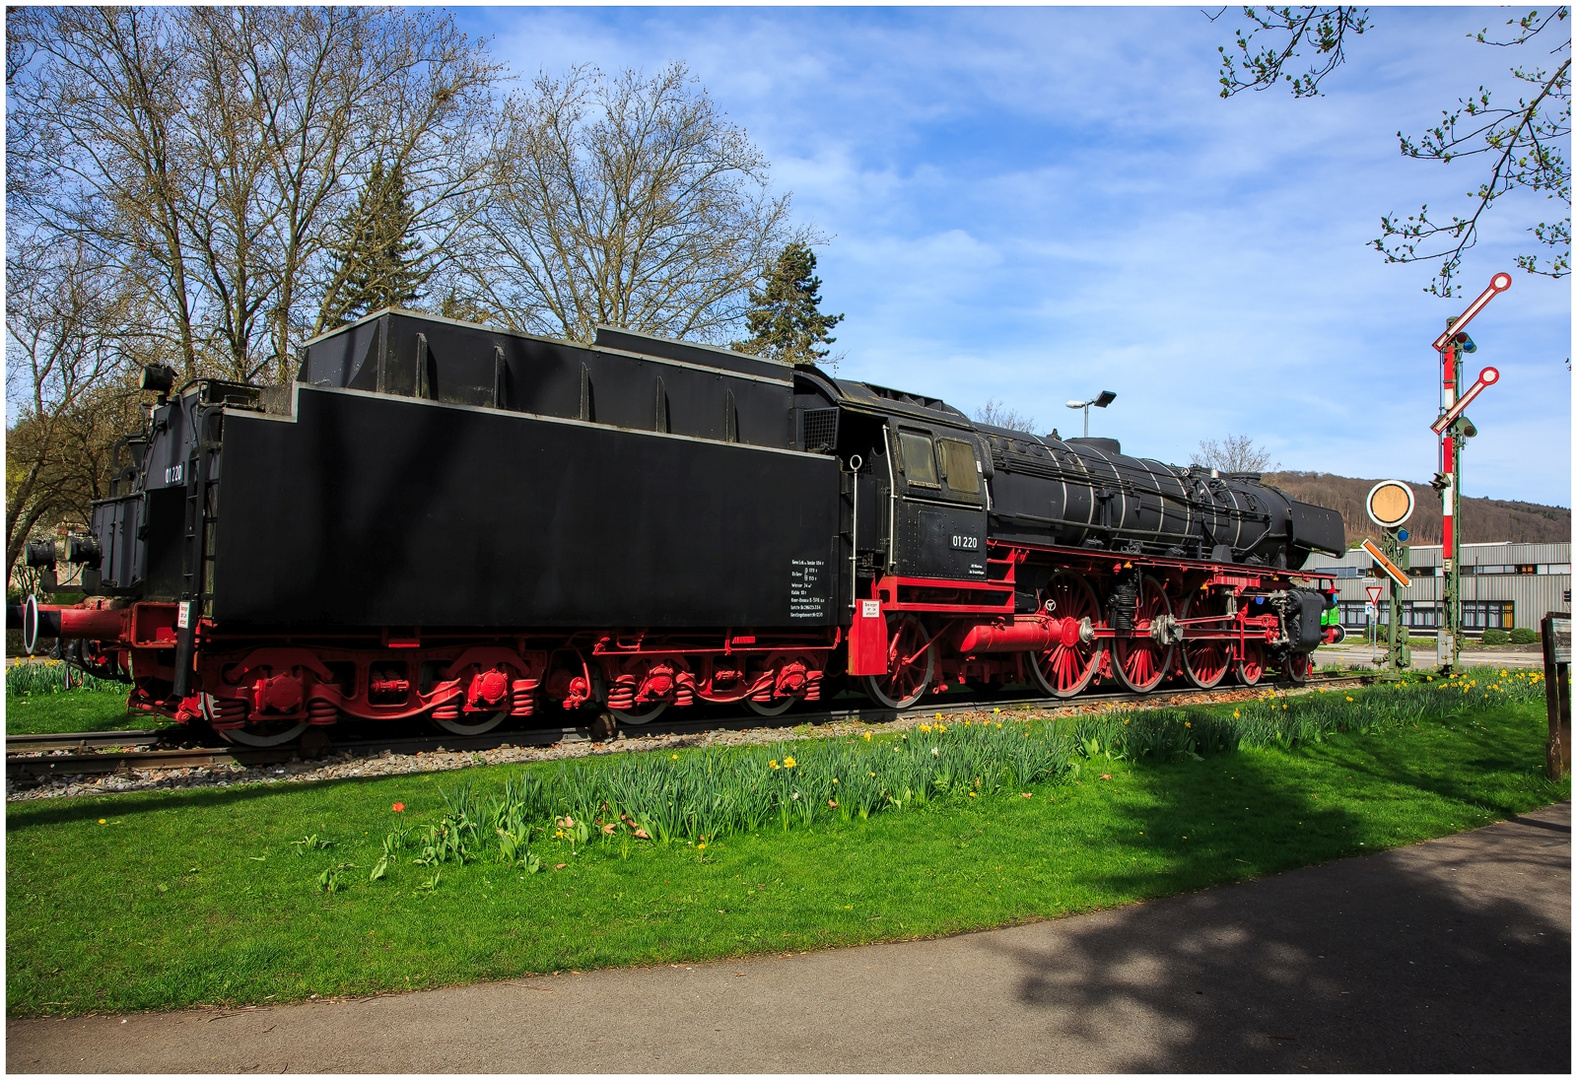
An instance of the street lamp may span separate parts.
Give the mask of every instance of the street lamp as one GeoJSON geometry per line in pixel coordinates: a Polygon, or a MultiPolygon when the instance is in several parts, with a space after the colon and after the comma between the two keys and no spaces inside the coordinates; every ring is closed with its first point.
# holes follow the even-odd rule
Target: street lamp
{"type": "Polygon", "coordinates": [[[1117,395],[1112,391],[1104,390],[1095,398],[1083,401],[1073,400],[1067,402],[1066,406],[1071,409],[1082,409],[1084,413],[1084,437],[1089,438],[1089,408],[1093,405],[1094,407],[1105,408],[1110,405],[1117,395]]]}

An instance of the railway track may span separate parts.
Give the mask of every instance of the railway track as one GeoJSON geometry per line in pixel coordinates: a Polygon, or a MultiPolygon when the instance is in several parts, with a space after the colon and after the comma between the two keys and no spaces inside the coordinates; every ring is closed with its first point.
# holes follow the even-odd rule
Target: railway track
{"type": "MultiPolygon", "coordinates": [[[[22,735],[6,737],[6,770],[8,783],[24,785],[54,776],[97,775],[239,765],[251,767],[289,762],[314,753],[316,757],[349,752],[352,756],[482,751],[504,747],[531,747],[593,741],[590,727],[580,725],[503,731],[471,736],[436,733],[407,737],[347,740],[311,749],[295,746],[256,748],[238,746],[166,747],[159,744],[172,733],[190,734],[182,729],[22,735]]],[[[1033,709],[1040,713],[1070,712],[1095,704],[1154,703],[1195,699],[1216,700],[1225,694],[1253,696],[1266,687],[1230,687],[1205,691],[1189,687],[1139,694],[1114,691],[1088,693],[1067,700],[1027,697],[985,699],[948,696],[904,713],[866,704],[765,717],[753,714],[670,721],[620,728],[631,736],[687,735],[726,730],[786,729],[844,721],[890,722],[902,716],[948,715],[992,709],[1033,709]]],[[[1315,675],[1308,679],[1306,687],[1358,686],[1373,682],[1374,675],[1315,675]]]]}

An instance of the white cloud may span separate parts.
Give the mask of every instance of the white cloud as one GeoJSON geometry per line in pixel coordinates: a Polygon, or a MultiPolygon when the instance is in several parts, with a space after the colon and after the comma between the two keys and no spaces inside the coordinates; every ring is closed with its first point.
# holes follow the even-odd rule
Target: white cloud
{"type": "MultiPolygon", "coordinates": [[[[1368,247],[1383,213],[1457,208],[1476,179],[1472,162],[1442,166],[1400,158],[1395,131],[1418,132],[1480,81],[1501,86],[1511,56],[1467,41],[1467,32],[1505,20],[1502,10],[1382,8],[1319,99],[1296,101],[1282,91],[1216,96],[1216,44],[1230,43],[1231,16],[1211,25],[1194,8],[1018,9],[495,9],[466,16],[493,24],[496,52],[524,73],[590,60],[609,70],[683,60],[774,161],[776,183],[795,192],[796,215],[836,237],[819,255],[825,309],[845,313],[837,347],[849,355],[839,374],[942,396],[967,412],[991,396],[1069,430],[1065,399],[1110,387],[1120,400],[1091,423],[1143,456],[1183,459],[1201,438],[1242,431],[1269,445],[1285,467],[1423,479],[1433,471],[1437,373],[1429,341],[1463,303],[1424,296],[1431,266],[1388,266],[1368,247]]],[[[1477,363],[1496,363],[1504,378],[1472,412],[1482,434],[1467,452],[1470,491],[1570,505],[1570,288],[1522,274],[1476,323],[1477,363]]],[[[1462,274],[1470,291],[1523,250],[1525,214],[1497,211],[1462,274]]]]}

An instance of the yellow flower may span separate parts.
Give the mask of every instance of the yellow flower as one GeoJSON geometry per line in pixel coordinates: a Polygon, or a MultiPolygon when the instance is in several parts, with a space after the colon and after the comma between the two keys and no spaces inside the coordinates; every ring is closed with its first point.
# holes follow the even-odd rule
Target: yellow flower
{"type": "Polygon", "coordinates": [[[863,733],[863,738],[867,741],[871,741],[873,736],[871,732],[867,731],[863,733]]]}
{"type": "Polygon", "coordinates": [[[1189,722],[1185,721],[1185,728],[1191,728],[1191,722],[1189,722]]]}
{"type": "Polygon", "coordinates": [[[968,792],[970,798],[976,797],[976,792],[972,791],[968,792]]]}
{"type": "Polygon", "coordinates": [[[1001,711],[1000,708],[993,708],[993,715],[999,715],[1001,711]]]}
{"type": "Polygon", "coordinates": [[[791,769],[796,766],[796,760],[791,756],[786,756],[783,760],[783,764],[784,768],[791,769]]]}
{"type": "Polygon", "coordinates": [[[672,754],[671,756],[671,760],[677,761],[679,756],[676,754],[672,754]]]}
{"type": "Polygon", "coordinates": [[[1284,703],[1282,707],[1283,707],[1284,710],[1288,709],[1288,705],[1284,703]]]}
{"type": "Polygon", "coordinates": [[[1350,696],[1346,696],[1346,701],[1351,702],[1355,701],[1353,697],[1349,695],[1350,696]]]}
{"type": "Polygon", "coordinates": [[[1240,714],[1238,710],[1234,710],[1233,715],[1233,719],[1240,719],[1240,714]]]}
{"type": "Polygon", "coordinates": [[[940,724],[936,726],[939,733],[944,733],[947,729],[945,725],[940,724]]]}
{"type": "Polygon", "coordinates": [[[940,721],[944,718],[942,713],[938,712],[934,716],[934,720],[940,721]]]}
{"type": "Polygon", "coordinates": [[[697,850],[701,850],[705,849],[706,845],[704,842],[697,844],[697,850]]]}
{"type": "Polygon", "coordinates": [[[780,768],[780,767],[776,759],[769,760],[769,768],[776,770],[780,768]]]}
{"type": "Polygon", "coordinates": [[[832,783],[837,784],[839,783],[839,779],[835,777],[835,778],[832,779],[832,783]]]}
{"type": "Polygon", "coordinates": [[[98,819],[98,824],[103,825],[107,824],[107,819],[100,818],[102,819],[98,819]]]}

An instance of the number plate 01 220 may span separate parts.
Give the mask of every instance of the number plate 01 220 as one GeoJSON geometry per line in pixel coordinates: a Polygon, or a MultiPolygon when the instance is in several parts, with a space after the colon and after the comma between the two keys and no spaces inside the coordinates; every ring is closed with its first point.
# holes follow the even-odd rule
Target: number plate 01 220
{"type": "Polygon", "coordinates": [[[979,546],[979,540],[978,536],[956,535],[951,536],[951,547],[956,550],[978,550],[979,546]]]}

